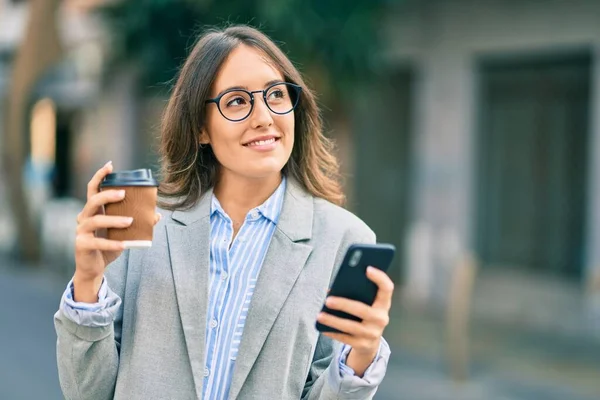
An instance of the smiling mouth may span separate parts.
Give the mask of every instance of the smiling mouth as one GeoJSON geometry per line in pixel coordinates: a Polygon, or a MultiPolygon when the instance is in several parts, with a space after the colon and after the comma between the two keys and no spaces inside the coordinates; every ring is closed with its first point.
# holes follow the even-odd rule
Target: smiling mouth
{"type": "Polygon", "coordinates": [[[263,146],[268,145],[274,143],[280,139],[281,138],[276,138],[274,137],[269,139],[263,140],[259,140],[244,144],[244,146],[249,147],[259,146],[263,146]]]}

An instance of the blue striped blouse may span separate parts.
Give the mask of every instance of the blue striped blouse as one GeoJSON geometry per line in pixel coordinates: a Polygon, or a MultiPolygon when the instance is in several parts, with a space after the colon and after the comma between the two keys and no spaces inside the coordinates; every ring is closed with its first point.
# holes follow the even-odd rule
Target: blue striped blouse
{"type": "Polygon", "coordinates": [[[224,399],[228,397],[232,375],[249,307],[259,273],[280,214],[285,190],[286,183],[285,178],[275,192],[261,205],[249,211],[235,238],[232,239],[233,233],[232,221],[221,206],[217,198],[213,195],[211,209],[209,303],[207,313],[206,336],[206,355],[204,375],[203,400],[224,399]]]}

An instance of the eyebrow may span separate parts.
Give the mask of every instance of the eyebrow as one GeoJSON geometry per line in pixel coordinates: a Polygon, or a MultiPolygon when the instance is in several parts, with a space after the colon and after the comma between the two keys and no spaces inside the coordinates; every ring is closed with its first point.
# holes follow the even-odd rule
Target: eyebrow
{"type": "MultiPolygon", "coordinates": [[[[234,90],[242,90],[251,91],[245,86],[233,86],[225,89],[219,92],[214,98],[217,98],[226,92],[234,90]]],[[[269,81],[264,84],[263,88],[266,88],[277,83],[287,83],[283,80],[279,79],[275,79],[269,81]]]]}

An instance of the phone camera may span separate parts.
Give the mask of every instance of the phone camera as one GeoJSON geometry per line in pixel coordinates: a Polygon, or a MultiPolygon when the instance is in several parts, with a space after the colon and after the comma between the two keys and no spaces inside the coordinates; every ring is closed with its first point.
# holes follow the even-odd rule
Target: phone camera
{"type": "Polygon", "coordinates": [[[358,250],[354,251],[350,259],[349,264],[350,267],[356,267],[359,263],[362,256],[362,251],[358,250]]]}

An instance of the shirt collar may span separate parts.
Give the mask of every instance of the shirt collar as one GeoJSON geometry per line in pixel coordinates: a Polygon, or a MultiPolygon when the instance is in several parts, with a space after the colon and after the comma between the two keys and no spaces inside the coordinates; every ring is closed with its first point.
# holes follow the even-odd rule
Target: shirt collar
{"type": "MultiPolygon", "coordinates": [[[[258,217],[252,217],[253,211],[256,211],[261,215],[276,224],[279,218],[283,204],[283,200],[287,183],[284,175],[280,184],[273,194],[263,203],[249,212],[247,219],[258,219],[258,217]]],[[[211,216],[216,212],[220,213],[223,216],[229,218],[213,192],[211,206],[211,216]]]]}

